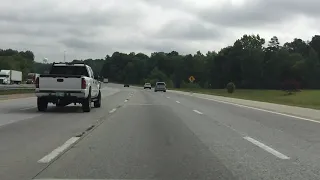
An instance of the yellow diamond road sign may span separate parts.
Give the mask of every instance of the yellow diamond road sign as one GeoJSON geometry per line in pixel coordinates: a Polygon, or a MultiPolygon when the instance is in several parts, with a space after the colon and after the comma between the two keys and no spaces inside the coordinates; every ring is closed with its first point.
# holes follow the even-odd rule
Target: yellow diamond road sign
{"type": "Polygon", "coordinates": [[[196,79],[192,76],[190,76],[189,79],[190,82],[192,82],[196,79]]]}

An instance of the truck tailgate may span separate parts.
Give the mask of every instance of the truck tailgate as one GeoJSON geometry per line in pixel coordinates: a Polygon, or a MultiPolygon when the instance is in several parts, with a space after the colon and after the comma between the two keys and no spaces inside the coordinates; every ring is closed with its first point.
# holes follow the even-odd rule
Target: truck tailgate
{"type": "Polygon", "coordinates": [[[39,90],[42,91],[73,91],[71,92],[81,91],[81,77],[40,77],[39,80],[39,90]]]}

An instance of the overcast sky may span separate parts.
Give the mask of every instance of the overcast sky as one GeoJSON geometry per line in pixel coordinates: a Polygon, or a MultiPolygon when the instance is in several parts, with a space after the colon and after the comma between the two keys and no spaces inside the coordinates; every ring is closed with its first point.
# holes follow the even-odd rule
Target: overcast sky
{"type": "Polygon", "coordinates": [[[111,55],[114,51],[127,52],[143,52],[147,54],[156,51],[163,51],[167,52],[175,50],[183,54],[194,53],[198,50],[205,52],[214,50],[218,51],[225,46],[230,45],[244,34],[258,34],[268,40],[274,35],[278,36],[281,43],[292,40],[297,37],[309,41],[313,35],[320,33],[320,0],[314,0],[178,0],[43,0],[0,0],[0,48],[4,49],[9,48],[21,50],[32,50],[35,54],[37,62],[46,57],[50,62],[63,60],[63,54],[66,50],[67,60],[91,58],[103,58],[107,54],[111,55]]]}

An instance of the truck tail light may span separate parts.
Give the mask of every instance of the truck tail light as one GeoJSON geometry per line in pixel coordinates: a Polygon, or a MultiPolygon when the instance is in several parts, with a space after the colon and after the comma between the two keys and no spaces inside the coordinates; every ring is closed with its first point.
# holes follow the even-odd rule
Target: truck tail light
{"type": "Polygon", "coordinates": [[[86,82],[84,78],[82,78],[81,85],[82,90],[83,89],[86,89],[86,82]]]}
{"type": "Polygon", "coordinates": [[[35,84],[36,88],[39,88],[39,77],[37,77],[36,80],[35,84]]]}

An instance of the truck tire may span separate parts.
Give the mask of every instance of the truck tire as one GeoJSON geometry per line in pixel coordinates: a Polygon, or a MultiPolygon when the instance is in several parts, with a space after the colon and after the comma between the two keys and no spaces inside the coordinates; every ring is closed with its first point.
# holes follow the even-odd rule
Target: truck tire
{"type": "Polygon", "coordinates": [[[96,101],[94,101],[94,107],[96,108],[100,108],[101,106],[101,93],[100,90],[96,101]]]}
{"type": "Polygon", "coordinates": [[[91,90],[87,98],[83,100],[82,105],[83,112],[90,112],[91,110],[91,90]]]}
{"type": "Polygon", "coordinates": [[[42,112],[47,110],[48,104],[47,100],[44,98],[38,97],[37,100],[37,105],[38,111],[42,112]]]}

